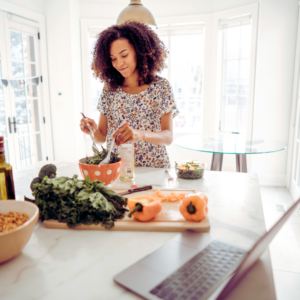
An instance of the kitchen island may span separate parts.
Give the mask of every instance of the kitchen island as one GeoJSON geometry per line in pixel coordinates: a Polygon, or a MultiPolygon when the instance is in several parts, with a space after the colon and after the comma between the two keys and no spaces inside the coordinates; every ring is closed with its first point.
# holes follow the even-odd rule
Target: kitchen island
{"type": "MultiPolygon", "coordinates": [[[[20,255],[0,266],[0,299],[40,299],[44,300],[63,299],[140,299],[139,297],[117,285],[113,280],[113,276],[147,255],[158,249],[166,242],[178,234],[173,232],[123,232],[114,231],[46,229],[39,221],[28,243],[20,255]]],[[[207,194],[209,211],[208,216],[211,227],[210,234],[216,239],[248,249],[266,232],[257,175],[253,174],[219,172],[207,171],[202,179],[194,180],[175,179],[170,182],[163,169],[136,168],[136,177],[135,182],[138,186],[149,185],[159,189],[192,189],[201,191],[207,194]]],[[[269,251],[267,250],[258,262],[229,297],[227,299],[254,299],[259,300],[276,299],[269,251]]],[[[15,177],[16,199],[21,200],[24,196],[31,197],[29,186],[32,179],[37,176],[40,166],[33,170],[22,172],[15,177]]],[[[58,169],[57,176],[72,176],[80,173],[77,163],[55,163],[58,169]]],[[[128,189],[132,183],[123,183],[117,180],[111,188],[128,189]]],[[[174,169],[170,174],[175,176],[174,169]]]]}

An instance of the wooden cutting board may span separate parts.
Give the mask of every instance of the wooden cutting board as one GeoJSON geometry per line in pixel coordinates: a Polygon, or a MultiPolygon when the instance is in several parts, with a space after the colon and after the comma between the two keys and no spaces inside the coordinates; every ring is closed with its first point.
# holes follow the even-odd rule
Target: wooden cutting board
{"type": "MultiPolygon", "coordinates": [[[[56,220],[45,220],[43,223],[46,228],[66,229],[87,230],[99,230],[122,231],[150,231],[173,232],[180,232],[189,229],[200,232],[208,232],[210,229],[210,225],[208,217],[207,217],[200,222],[193,222],[185,220],[179,211],[180,201],[172,203],[168,202],[162,202],[163,209],[152,221],[146,222],[141,222],[128,217],[126,212],[124,219],[115,220],[115,226],[109,230],[100,225],[80,225],[73,228],[69,228],[66,223],[63,223],[56,220]]],[[[196,192],[193,190],[160,190],[165,194],[173,192],[191,194],[196,192]]],[[[157,190],[149,190],[125,196],[129,198],[141,195],[152,194],[157,190]]],[[[125,190],[119,190],[113,189],[117,192],[121,192],[125,190]]]]}

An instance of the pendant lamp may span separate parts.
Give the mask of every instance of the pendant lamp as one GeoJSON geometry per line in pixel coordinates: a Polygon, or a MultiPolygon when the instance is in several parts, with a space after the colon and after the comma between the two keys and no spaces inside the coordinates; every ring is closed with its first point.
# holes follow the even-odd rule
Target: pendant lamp
{"type": "Polygon", "coordinates": [[[121,12],[118,17],[117,21],[117,25],[118,25],[125,22],[126,21],[132,20],[147,24],[148,25],[155,26],[153,27],[157,28],[154,18],[151,12],[141,4],[141,0],[130,0],[130,4],[124,9],[121,12]]]}

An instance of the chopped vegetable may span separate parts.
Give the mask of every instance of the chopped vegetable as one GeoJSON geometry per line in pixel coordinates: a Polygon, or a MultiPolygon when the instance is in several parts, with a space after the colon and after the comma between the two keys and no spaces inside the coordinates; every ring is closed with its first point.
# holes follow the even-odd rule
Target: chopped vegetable
{"type": "Polygon", "coordinates": [[[206,163],[190,161],[192,162],[188,162],[177,164],[179,163],[175,162],[175,167],[177,174],[178,177],[184,179],[199,179],[203,177],[205,166],[205,164],[206,163]]]}
{"type": "Polygon", "coordinates": [[[153,196],[158,197],[162,199],[161,202],[176,202],[181,200],[185,197],[185,193],[178,193],[172,192],[168,194],[164,194],[159,190],[157,190],[153,195],[153,196]]]}
{"type": "Polygon", "coordinates": [[[149,221],[155,217],[162,209],[162,204],[158,201],[149,201],[147,198],[141,199],[142,195],[140,197],[128,199],[128,203],[127,203],[130,210],[130,212],[127,217],[131,217],[133,215],[136,220],[142,221],[144,222],[149,221]]]}
{"type": "MultiPolygon", "coordinates": [[[[109,150],[107,150],[101,146],[102,148],[102,152],[95,153],[93,157],[87,157],[84,159],[80,161],[85,164],[97,165],[103,160],[104,160],[107,155],[108,151],[109,150]]],[[[118,153],[115,153],[111,152],[111,155],[110,160],[108,164],[110,164],[118,162],[121,160],[118,153]]]]}
{"type": "Polygon", "coordinates": [[[191,221],[200,221],[205,218],[208,212],[208,208],[207,206],[208,200],[205,194],[201,193],[199,194],[191,195],[183,199],[183,201],[179,208],[180,211],[182,215],[186,220],[191,221]]]}
{"type": "Polygon", "coordinates": [[[109,189],[100,181],[96,180],[92,182],[88,176],[83,180],[79,180],[77,174],[71,178],[65,177],[61,177],[50,179],[46,176],[41,183],[35,184],[35,188],[33,194],[35,197],[35,203],[40,208],[40,220],[55,219],[61,222],[65,222],[70,228],[80,224],[98,224],[100,223],[108,229],[114,226],[115,219],[123,218],[126,210],[126,205],[127,199],[121,196],[115,192],[109,189]]]}
{"type": "Polygon", "coordinates": [[[185,193],[178,193],[172,192],[168,194],[164,194],[159,190],[158,190],[152,194],[143,195],[135,197],[133,198],[136,199],[146,199],[150,202],[154,202],[158,201],[163,202],[176,202],[181,200],[185,197],[185,193]]]}
{"type": "Polygon", "coordinates": [[[49,178],[54,178],[56,177],[56,173],[57,169],[55,165],[51,164],[48,164],[44,166],[40,169],[38,177],[39,177],[41,181],[42,181],[45,176],[47,176],[49,178]]]}

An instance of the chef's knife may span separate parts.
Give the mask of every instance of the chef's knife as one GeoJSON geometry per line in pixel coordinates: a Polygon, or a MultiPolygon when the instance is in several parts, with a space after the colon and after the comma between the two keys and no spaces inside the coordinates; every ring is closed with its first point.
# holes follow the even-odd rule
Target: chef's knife
{"type": "Polygon", "coordinates": [[[126,195],[138,192],[152,189],[152,186],[146,186],[142,187],[130,189],[126,191],[118,193],[120,195],[126,195]]]}

